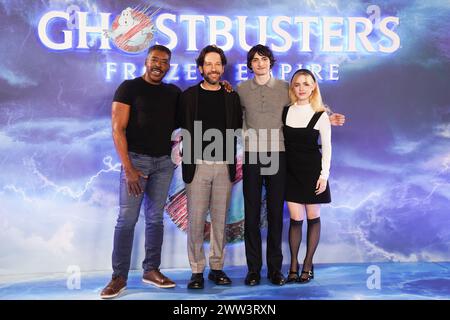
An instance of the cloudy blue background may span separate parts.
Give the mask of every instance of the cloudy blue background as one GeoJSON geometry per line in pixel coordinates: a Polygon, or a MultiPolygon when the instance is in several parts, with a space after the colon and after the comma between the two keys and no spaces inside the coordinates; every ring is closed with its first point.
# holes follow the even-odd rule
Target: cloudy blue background
{"type": "MultiPolygon", "coordinates": [[[[328,54],[322,53],[300,54],[294,49],[278,56],[280,63],[340,63],[339,80],[321,82],[324,99],[334,110],[347,116],[345,127],[333,128],[333,156],[330,182],[333,202],[322,209],[323,233],[315,262],[426,261],[450,261],[450,54],[450,1],[313,1],[278,1],[230,0],[225,2],[185,1],[151,2],[174,14],[225,15],[232,18],[237,15],[258,16],[266,15],[307,16],[369,16],[366,12],[368,5],[378,5],[382,16],[398,16],[401,24],[395,29],[401,39],[401,48],[393,54],[328,54]]],[[[43,46],[37,35],[37,25],[43,14],[51,10],[63,10],[74,4],[89,12],[111,12],[113,18],[128,6],[137,6],[145,1],[54,1],[1,0],[0,5],[0,165],[0,275],[48,272],[65,272],[70,265],[78,265],[82,271],[110,269],[113,232],[118,210],[118,182],[120,165],[112,143],[110,128],[110,109],[113,92],[122,80],[118,75],[105,82],[105,62],[133,63],[141,67],[146,54],[127,54],[118,50],[98,50],[98,41],[88,50],[53,51],[43,46]]],[[[162,268],[188,267],[185,234],[166,216],[162,268]]],[[[192,63],[198,52],[185,52],[186,34],[179,28],[180,41],[171,62],[181,64],[192,63]]],[[[243,242],[227,245],[226,265],[245,265],[243,242]]],[[[143,226],[141,218],[136,230],[133,266],[139,268],[143,252],[143,226]]],[[[235,85],[233,64],[245,62],[245,51],[234,49],[228,52],[229,64],[226,76],[235,85]]],[[[233,206],[240,209],[242,200],[237,191],[233,206]]],[[[208,43],[200,31],[198,39],[200,48],[208,43]]],[[[172,191],[180,189],[180,180],[173,180],[172,191]]],[[[183,89],[195,82],[175,82],[183,89]]],[[[285,240],[284,250],[287,263],[289,250],[285,240]]],[[[159,33],[157,40],[166,44],[166,39],[159,33]]],[[[289,216],[285,213],[285,234],[289,216]]]]}

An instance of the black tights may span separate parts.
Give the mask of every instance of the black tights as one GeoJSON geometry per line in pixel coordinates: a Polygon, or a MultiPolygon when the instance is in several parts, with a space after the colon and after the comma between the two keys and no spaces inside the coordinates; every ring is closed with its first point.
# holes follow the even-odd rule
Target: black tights
{"type": "MultiPolygon", "coordinates": [[[[310,271],[312,267],[313,261],[313,257],[319,242],[321,225],[320,221],[320,217],[316,218],[307,220],[307,248],[303,266],[303,270],[310,271]]],[[[301,242],[302,236],[302,228],[303,220],[298,221],[292,219],[290,220],[289,235],[289,243],[291,256],[291,260],[290,271],[294,272],[298,272],[298,253],[301,242]]]]}

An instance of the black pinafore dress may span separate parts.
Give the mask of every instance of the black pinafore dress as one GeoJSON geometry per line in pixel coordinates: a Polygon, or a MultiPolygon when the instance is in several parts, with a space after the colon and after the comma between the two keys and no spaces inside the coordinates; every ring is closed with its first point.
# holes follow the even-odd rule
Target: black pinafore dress
{"type": "Polygon", "coordinates": [[[304,204],[331,203],[331,197],[330,190],[328,182],[325,191],[319,195],[315,195],[316,185],[322,169],[321,164],[322,158],[321,147],[318,143],[319,135],[319,130],[313,129],[323,112],[316,112],[309,122],[306,128],[295,128],[287,126],[286,122],[287,116],[290,106],[284,108],[282,116],[285,145],[286,150],[287,172],[285,196],[286,201],[304,204]]]}

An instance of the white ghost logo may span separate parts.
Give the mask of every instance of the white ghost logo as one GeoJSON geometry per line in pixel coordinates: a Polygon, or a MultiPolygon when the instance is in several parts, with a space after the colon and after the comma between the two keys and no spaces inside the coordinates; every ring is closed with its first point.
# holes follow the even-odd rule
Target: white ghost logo
{"type": "Polygon", "coordinates": [[[133,16],[133,9],[129,7],[122,11],[117,21],[119,26],[113,30],[104,30],[105,37],[110,38],[120,47],[125,45],[130,46],[138,46],[144,43],[147,39],[149,33],[153,34],[154,30],[153,23],[145,26],[139,30],[134,32],[134,34],[128,34],[133,28],[143,21],[133,16]],[[129,38],[125,40],[119,40],[120,44],[116,42],[117,38],[125,35],[129,36],[129,38]]]}

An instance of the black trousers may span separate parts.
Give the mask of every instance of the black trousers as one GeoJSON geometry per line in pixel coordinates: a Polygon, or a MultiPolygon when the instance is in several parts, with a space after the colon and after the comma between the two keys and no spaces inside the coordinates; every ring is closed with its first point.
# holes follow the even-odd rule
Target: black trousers
{"type": "Polygon", "coordinates": [[[244,235],[247,264],[249,272],[260,272],[262,265],[262,247],[260,227],[262,189],[263,183],[266,189],[267,219],[268,224],[267,239],[267,253],[266,253],[268,272],[281,271],[283,257],[282,254],[282,241],[283,211],[285,191],[286,175],[286,160],[284,152],[269,153],[269,156],[278,156],[278,160],[279,167],[275,174],[271,175],[261,175],[261,168],[269,166],[261,164],[259,155],[255,164],[249,163],[249,160],[256,158],[254,153],[245,152],[245,162],[243,165],[243,187],[245,214],[245,228],[244,235]]]}

